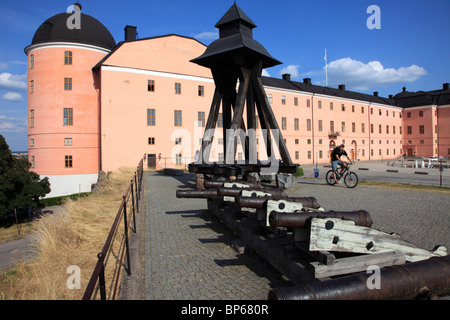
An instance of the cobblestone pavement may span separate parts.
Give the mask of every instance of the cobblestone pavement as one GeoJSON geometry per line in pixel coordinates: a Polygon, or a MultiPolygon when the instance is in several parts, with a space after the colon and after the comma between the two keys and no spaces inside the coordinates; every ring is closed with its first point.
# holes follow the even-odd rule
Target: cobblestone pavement
{"type": "Polygon", "coordinates": [[[219,220],[205,212],[206,208],[206,199],[176,199],[176,189],[193,188],[193,175],[188,175],[173,177],[150,173],[146,173],[145,195],[146,199],[145,270],[146,299],[183,300],[211,299],[220,300],[259,300],[266,299],[271,286],[287,285],[280,274],[256,255],[240,254],[231,247],[231,243],[237,239],[219,220]]]}
{"type": "MultiPolygon", "coordinates": [[[[190,174],[174,177],[150,173],[146,173],[146,192],[145,279],[146,299],[246,299],[255,300],[266,299],[269,288],[289,285],[280,274],[256,255],[240,254],[231,248],[231,243],[237,239],[220,221],[206,213],[206,199],[176,199],[176,189],[194,188],[194,176],[190,174]]],[[[344,185],[328,186],[324,179],[297,178],[295,188],[286,192],[292,196],[314,196],[325,209],[347,211],[363,209],[368,211],[374,221],[373,228],[388,232],[396,232],[405,240],[430,251],[437,244],[450,248],[450,213],[449,208],[450,194],[446,193],[358,186],[354,189],[348,189],[344,185]]]]}
{"type": "Polygon", "coordinates": [[[349,189],[343,184],[332,186],[327,185],[324,178],[320,179],[308,178],[298,178],[294,189],[285,192],[292,196],[311,196],[316,198],[319,204],[327,210],[351,211],[358,210],[364,210],[368,211],[373,221],[372,228],[378,229],[388,233],[396,232],[405,240],[422,248],[430,250],[436,245],[443,245],[450,250],[450,193],[445,189],[441,192],[385,188],[358,185],[355,189],[349,189]]]}

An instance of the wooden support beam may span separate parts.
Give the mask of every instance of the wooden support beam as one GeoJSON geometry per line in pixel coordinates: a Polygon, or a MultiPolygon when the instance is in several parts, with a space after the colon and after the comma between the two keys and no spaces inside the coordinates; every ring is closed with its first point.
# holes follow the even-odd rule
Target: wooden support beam
{"type": "Polygon", "coordinates": [[[401,252],[393,252],[388,252],[371,255],[364,255],[344,258],[336,259],[333,264],[327,265],[320,262],[311,262],[310,264],[313,270],[314,278],[319,279],[339,275],[348,274],[358,272],[367,272],[369,266],[375,266],[382,268],[388,266],[405,264],[405,254],[401,252]]]}
{"type": "MultiPolygon", "coordinates": [[[[243,68],[241,70],[242,74],[242,78],[239,84],[239,88],[234,107],[233,118],[230,129],[234,132],[242,126],[243,115],[245,103],[246,98],[250,80],[250,70],[243,68]]],[[[226,164],[234,164],[235,161],[236,149],[234,144],[235,140],[235,135],[227,134],[226,141],[227,139],[227,145],[225,157],[226,164]]]]}
{"type": "Polygon", "coordinates": [[[262,130],[265,130],[266,134],[264,135],[263,133],[263,137],[266,148],[266,151],[268,159],[274,158],[275,157],[273,148],[271,138],[270,128],[268,123],[264,112],[263,111],[260,101],[257,98],[255,101],[257,107],[260,124],[262,130]]]}
{"type": "Polygon", "coordinates": [[[448,255],[445,247],[440,247],[436,250],[432,252],[418,247],[393,235],[371,228],[355,225],[354,221],[331,218],[313,218],[311,224],[309,251],[316,251],[323,250],[328,251],[361,253],[368,254],[374,254],[386,252],[396,251],[404,253],[407,261],[413,262],[427,259],[431,257],[448,255]]]}
{"type": "Polygon", "coordinates": [[[221,95],[216,87],[214,94],[213,99],[205,129],[205,132],[202,141],[202,145],[200,155],[201,163],[209,162],[210,148],[214,135],[215,128],[217,121],[218,116],[221,102],[221,95]]]}
{"type": "Polygon", "coordinates": [[[257,159],[257,155],[256,132],[256,113],[255,102],[253,96],[253,89],[250,83],[249,88],[247,95],[247,126],[248,128],[246,140],[246,150],[245,157],[247,161],[253,160],[256,164],[257,159]],[[250,148],[250,143],[252,144],[251,147],[253,148],[250,148]]]}
{"type": "MultiPolygon", "coordinates": [[[[260,77],[255,80],[257,81],[252,81],[253,86],[256,92],[257,98],[261,104],[262,110],[264,113],[270,128],[273,130],[277,130],[279,134],[279,147],[280,155],[282,159],[283,163],[290,165],[293,163],[291,159],[282,134],[272,110],[272,109],[265,93],[261,78],[260,77]]],[[[259,109],[258,112],[259,115],[259,109]]]]}

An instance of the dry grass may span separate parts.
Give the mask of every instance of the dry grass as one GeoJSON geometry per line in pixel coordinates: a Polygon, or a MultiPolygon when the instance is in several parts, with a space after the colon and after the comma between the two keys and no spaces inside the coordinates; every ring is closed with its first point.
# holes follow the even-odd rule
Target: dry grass
{"type": "MultiPolygon", "coordinates": [[[[12,270],[3,273],[0,288],[0,299],[19,299],[23,300],[38,299],[46,300],[81,299],[97,260],[97,253],[101,251],[118,210],[124,194],[134,173],[134,169],[120,169],[119,172],[111,174],[106,185],[102,191],[74,201],[70,200],[66,202],[60,215],[55,215],[42,218],[36,225],[35,237],[38,254],[35,260],[25,262],[19,261],[12,270]],[[67,288],[67,279],[71,275],[67,273],[67,267],[77,265],[81,271],[81,289],[71,290],[67,288]]],[[[110,261],[112,265],[114,261],[110,261]]]]}

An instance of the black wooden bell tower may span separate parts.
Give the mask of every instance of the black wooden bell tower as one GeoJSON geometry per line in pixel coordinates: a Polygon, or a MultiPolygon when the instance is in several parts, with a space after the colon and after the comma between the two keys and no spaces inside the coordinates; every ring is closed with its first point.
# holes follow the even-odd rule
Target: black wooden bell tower
{"type": "Polygon", "coordinates": [[[190,61],[211,69],[216,87],[202,142],[199,160],[189,165],[190,172],[228,176],[244,175],[249,172],[260,172],[261,168],[269,166],[257,160],[256,135],[256,111],[257,111],[261,129],[265,129],[267,133],[264,141],[268,156],[271,161],[278,161],[277,172],[294,173],[298,172],[298,165],[292,163],[289,153],[267,97],[261,79],[262,70],[282,63],[273,58],[262,45],[253,39],[253,29],[257,26],[235,3],[219,21],[216,26],[219,30],[219,39],[211,43],[202,55],[190,61]],[[219,113],[222,105],[224,145],[223,145],[224,163],[209,163],[209,154],[219,113]],[[230,134],[239,129],[246,133],[245,144],[245,164],[239,164],[235,161],[236,151],[236,135],[230,134]],[[271,134],[275,129],[278,134],[278,145],[281,161],[275,158],[271,134]],[[244,121],[244,112],[246,108],[246,121],[244,121]]]}

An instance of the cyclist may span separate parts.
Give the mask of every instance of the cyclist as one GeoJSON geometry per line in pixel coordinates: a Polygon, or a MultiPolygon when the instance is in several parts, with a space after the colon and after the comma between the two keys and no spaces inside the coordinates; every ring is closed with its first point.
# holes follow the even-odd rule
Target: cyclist
{"type": "Polygon", "coordinates": [[[343,183],[340,181],[338,181],[336,174],[337,166],[340,165],[341,167],[341,174],[347,166],[347,164],[341,160],[341,157],[345,156],[349,161],[350,163],[354,163],[353,162],[348,156],[348,155],[344,149],[346,145],[342,144],[341,145],[333,149],[332,153],[331,154],[331,161],[333,173],[334,180],[338,183],[343,183]]]}

